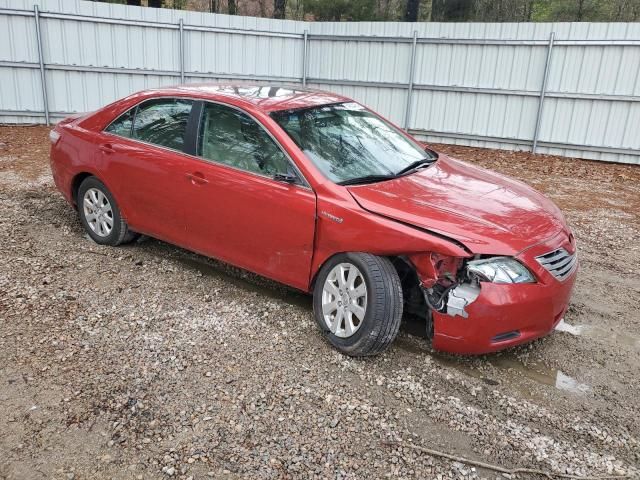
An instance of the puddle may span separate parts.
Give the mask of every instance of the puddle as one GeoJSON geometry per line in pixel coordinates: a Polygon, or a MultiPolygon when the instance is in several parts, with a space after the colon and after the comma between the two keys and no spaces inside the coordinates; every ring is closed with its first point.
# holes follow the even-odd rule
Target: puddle
{"type": "Polygon", "coordinates": [[[565,332],[575,336],[583,336],[591,338],[608,338],[614,343],[636,348],[640,349],[640,338],[625,334],[608,331],[603,328],[595,326],[579,325],[573,325],[566,323],[563,318],[556,327],[556,331],[565,332]]]}
{"type": "MultiPolygon", "coordinates": [[[[179,252],[170,256],[174,260],[187,267],[197,270],[203,275],[216,278],[248,292],[253,292],[269,298],[286,302],[286,303],[307,309],[312,309],[312,297],[302,292],[291,289],[279,284],[273,283],[273,286],[258,284],[262,279],[258,276],[256,282],[241,277],[229,272],[221,265],[216,265],[213,260],[210,260],[205,257],[192,256],[186,253],[179,252]]],[[[264,282],[270,282],[267,278],[264,282]]]]}
{"type": "MultiPolygon", "coordinates": [[[[590,389],[589,385],[580,382],[561,371],[535,364],[525,364],[518,360],[504,355],[492,355],[481,357],[471,357],[467,358],[452,356],[442,353],[430,351],[426,342],[423,348],[418,344],[425,339],[417,338],[412,338],[409,334],[396,339],[397,346],[406,351],[417,354],[429,355],[432,360],[441,366],[454,369],[467,376],[480,380],[489,385],[500,385],[504,379],[509,380],[515,377],[522,377],[541,385],[551,386],[557,389],[580,395],[588,393],[590,389]]],[[[515,384],[514,388],[519,389],[524,396],[529,396],[529,392],[515,384]]]]}
{"type": "Polygon", "coordinates": [[[586,384],[581,383],[560,370],[550,368],[535,364],[527,365],[517,360],[506,357],[490,357],[487,360],[491,365],[499,369],[516,371],[523,376],[540,384],[552,386],[558,389],[577,394],[583,394],[588,392],[591,388],[586,384]]]}
{"type": "Polygon", "coordinates": [[[586,326],[582,325],[572,325],[565,322],[564,318],[556,325],[556,330],[559,331],[569,333],[573,335],[578,336],[582,335],[586,331],[586,326]]]}
{"type": "Polygon", "coordinates": [[[569,391],[575,393],[582,394],[586,393],[591,389],[588,385],[580,383],[572,377],[566,375],[561,371],[557,370],[556,377],[555,387],[559,389],[569,391]]]}

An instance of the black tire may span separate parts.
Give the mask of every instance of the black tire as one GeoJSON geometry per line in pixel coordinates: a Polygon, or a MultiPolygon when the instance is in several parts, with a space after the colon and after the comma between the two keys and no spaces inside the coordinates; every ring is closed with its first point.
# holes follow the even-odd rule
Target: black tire
{"type": "Polygon", "coordinates": [[[130,242],[137,238],[139,234],[129,230],[128,226],[121,214],[115,199],[106,186],[94,175],[83,180],[79,187],[76,199],[79,215],[83,226],[90,237],[97,243],[103,245],[115,246],[130,242]],[[87,191],[92,188],[98,190],[108,199],[113,217],[113,226],[108,235],[104,236],[98,235],[89,225],[86,215],[84,205],[84,198],[87,191]]]}
{"type": "Polygon", "coordinates": [[[400,279],[396,270],[389,259],[365,253],[347,253],[334,256],[322,267],[317,277],[314,289],[313,306],[315,319],[324,335],[331,344],[342,353],[355,357],[375,355],[386,350],[396,337],[401,323],[403,307],[403,297],[400,279]],[[345,338],[334,335],[325,321],[322,310],[322,299],[323,289],[328,276],[334,267],[341,263],[349,263],[356,266],[361,273],[367,289],[367,297],[365,315],[359,327],[352,336],[345,338]]]}

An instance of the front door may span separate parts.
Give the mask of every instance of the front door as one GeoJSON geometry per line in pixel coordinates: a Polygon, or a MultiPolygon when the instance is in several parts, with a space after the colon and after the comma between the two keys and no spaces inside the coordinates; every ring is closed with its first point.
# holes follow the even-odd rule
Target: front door
{"type": "Polygon", "coordinates": [[[191,167],[185,174],[186,181],[192,184],[185,202],[185,222],[188,241],[187,248],[212,256],[300,289],[307,289],[314,241],[316,200],[315,193],[302,182],[290,183],[274,180],[276,174],[291,174],[295,172],[290,159],[262,126],[247,114],[233,107],[205,102],[203,108],[196,150],[197,159],[193,159],[191,167]]]}

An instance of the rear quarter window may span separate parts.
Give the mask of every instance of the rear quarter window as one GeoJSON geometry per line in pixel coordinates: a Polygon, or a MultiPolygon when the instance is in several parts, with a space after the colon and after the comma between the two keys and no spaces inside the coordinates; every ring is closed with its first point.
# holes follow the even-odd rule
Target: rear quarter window
{"type": "Polygon", "coordinates": [[[106,132],[123,137],[130,138],[132,133],[133,119],[136,106],[119,117],[110,124],[105,130],[106,132]]]}

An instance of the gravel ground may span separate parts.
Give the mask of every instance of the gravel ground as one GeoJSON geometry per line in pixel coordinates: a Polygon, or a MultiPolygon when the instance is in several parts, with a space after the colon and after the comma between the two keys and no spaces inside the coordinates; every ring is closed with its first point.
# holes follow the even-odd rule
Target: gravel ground
{"type": "Polygon", "coordinates": [[[640,461],[640,383],[639,247],[640,219],[640,168],[572,159],[450,146],[435,146],[445,152],[521,179],[546,193],[563,209],[578,238],[582,272],[563,328],[543,340],[498,354],[471,358],[450,356],[432,351],[426,339],[413,335],[415,325],[406,326],[389,352],[363,361],[342,356],[323,341],[313,322],[310,298],[245,272],[152,239],[119,248],[99,247],[84,234],[76,215],[54,188],[49,171],[46,127],[0,127],[0,478],[229,478],[504,478],[496,472],[430,456],[414,449],[384,443],[397,440],[507,467],[529,467],[575,474],[637,474],[640,461]]]}

